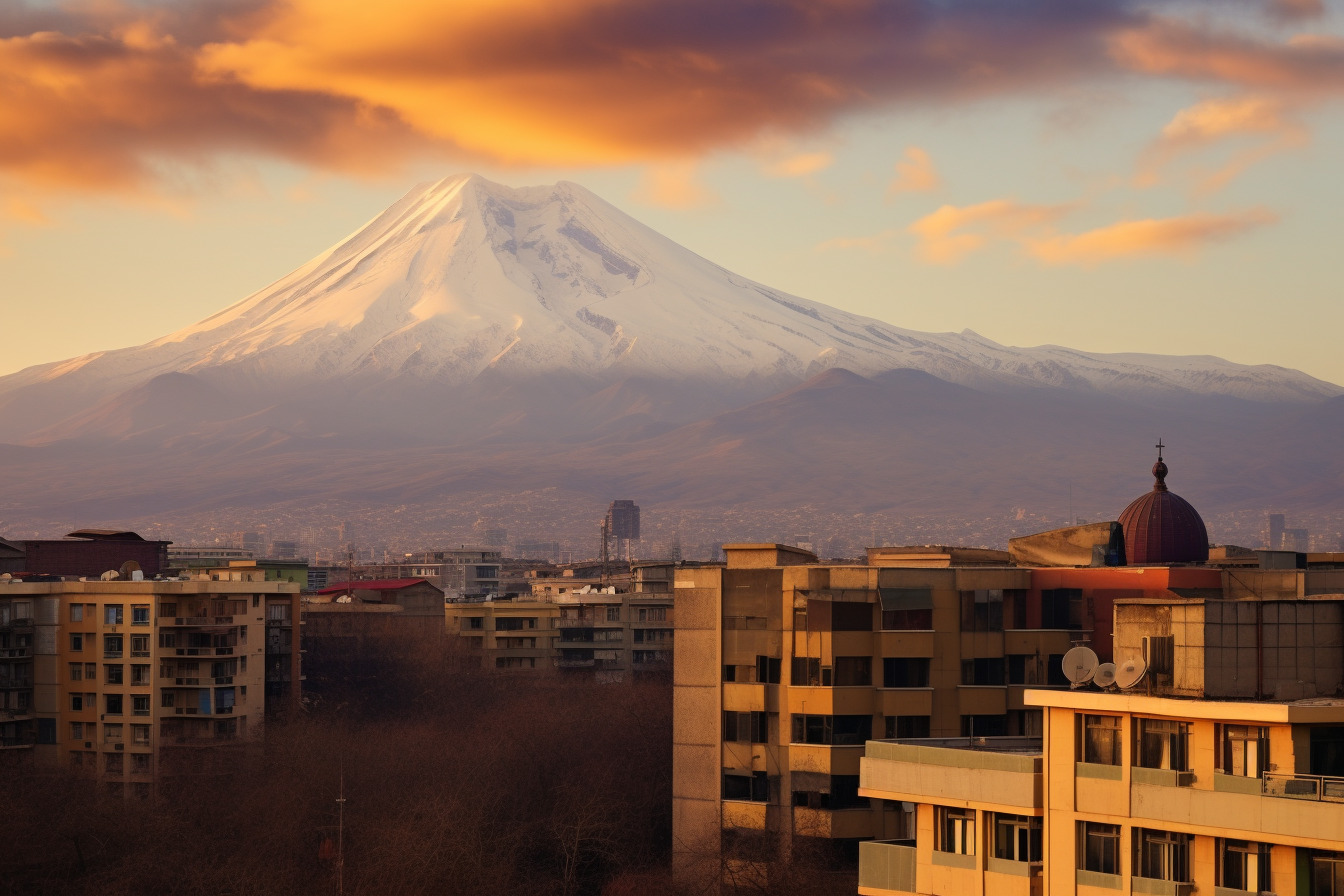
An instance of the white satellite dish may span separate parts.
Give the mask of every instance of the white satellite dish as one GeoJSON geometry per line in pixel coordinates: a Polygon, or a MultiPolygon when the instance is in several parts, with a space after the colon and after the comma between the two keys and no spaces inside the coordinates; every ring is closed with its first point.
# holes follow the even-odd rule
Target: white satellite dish
{"type": "Polygon", "coordinates": [[[1113,663],[1107,662],[1100,664],[1097,668],[1092,680],[1095,685],[1103,689],[1111,686],[1116,681],[1117,666],[1113,663]]]}
{"type": "Polygon", "coordinates": [[[1115,676],[1115,683],[1122,689],[1129,689],[1135,687],[1142,679],[1148,667],[1142,658],[1132,657],[1117,665],[1115,676]]]}
{"type": "Polygon", "coordinates": [[[1069,679],[1073,687],[1079,687],[1092,679],[1098,667],[1098,657],[1090,648],[1083,646],[1075,646],[1065,653],[1062,659],[1062,667],[1065,677],[1069,679]]]}

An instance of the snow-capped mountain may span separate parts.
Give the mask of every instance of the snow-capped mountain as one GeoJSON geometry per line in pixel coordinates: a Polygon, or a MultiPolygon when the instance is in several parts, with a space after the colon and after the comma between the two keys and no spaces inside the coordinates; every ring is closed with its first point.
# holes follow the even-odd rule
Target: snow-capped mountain
{"type": "Polygon", "coordinates": [[[1165,390],[1263,400],[1308,400],[1340,394],[1340,388],[1281,367],[1237,365],[1217,358],[1090,354],[1051,345],[1027,349],[1004,347],[969,331],[958,334],[919,333],[791,296],[732,274],[656,233],[574,183],[512,189],[466,174],[416,188],[365,227],[288,276],[212,317],[142,346],[43,365],[0,379],[0,405],[26,404],[30,434],[164,374],[190,374],[231,393],[243,389],[279,396],[295,388],[334,385],[365,389],[382,382],[459,387],[485,376],[514,381],[564,376],[611,383],[634,377],[657,381],[756,383],[755,398],[834,367],[869,375],[892,369],[915,368],[954,383],[978,387],[1041,386],[1090,389],[1120,395],[1165,390]],[[35,386],[41,400],[21,401],[35,386]]]}
{"type": "Polygon", "coordinates": [[[59,520],[74,526],[210,516],[227,507],[238,526],[332,501],[376,517],[386,507],[471,505],[483,496],[561,494],[564,506],[626,495],[666,507],[774,507],[795,523],[800,506],[852,517],[855,511],[982,516],[1090,491],[1104,516],[1147,487],[1148,447],[1160,435],[1187,452],[1180,491],[1203,509],[1336,504],[1344,493],[1344,460],[1334,448],[1344,430],[1344,389],[1280,367],[1238,365],[1213,357],[1093,354],[1055,346],[1008,348],[970,332],[928,335],[842,311],[746,280],[675,244],[574,184],[512,189],[465,175],[418,187],[346,240],[281,280],[196,325],[139,346],[42,365],[0,378],[0,456],[9,475],[0,508],[8,519],[59,520]]]}

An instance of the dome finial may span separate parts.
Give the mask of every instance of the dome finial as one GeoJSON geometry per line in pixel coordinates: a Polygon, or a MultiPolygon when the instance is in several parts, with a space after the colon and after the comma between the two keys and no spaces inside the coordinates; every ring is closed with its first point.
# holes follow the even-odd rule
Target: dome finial
{"type": "Polygon", "coordinates": [[[1167,491],[1165,480],[1168,471],[1168,467],[1164,462],[1162,456],[1162,451],[1165,446],[1160,437],[1158,442],[1155,447],[1158,449],[1158,459],[1152,469],[1152,472],[1155,478],[1154,491],[1167,491]]]}

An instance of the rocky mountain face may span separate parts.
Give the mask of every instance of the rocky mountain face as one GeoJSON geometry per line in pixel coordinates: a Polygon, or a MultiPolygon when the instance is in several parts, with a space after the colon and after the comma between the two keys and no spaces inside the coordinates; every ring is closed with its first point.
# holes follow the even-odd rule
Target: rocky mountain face
{"type": "Polygon", "coordinates": [[[1088,482],[1103,493],[1133,496],[1144,489],[1148,447],[1161,434],[1185,456],[1180,490],[1198,506],[1280,506],[1289,494],[1314,505],[1340,498],[1344,466],[1327,444],[1344,429],[1344,389],[1288,369],[1238,365],[1217,358],[1092,354],[1054,346],[1013,349],[975,335],[919,333],[778,292],[733,274],[660,236],[573,183],[513,190],[465,175],[418,187],[354,235],[268,288],[193,326],[142,345],[34,367],[0,379],[0,454],[16,479],[0,505],[0,520],[63,518],[80,513],[126,521],[185,507],[263,508],[340,496],[378,504],[424,496],[561,487],[600,500],[619,494],[671,508],[709,505],[850,507],[975,514],[1057,497],[1061,482],[1088,482]]]}

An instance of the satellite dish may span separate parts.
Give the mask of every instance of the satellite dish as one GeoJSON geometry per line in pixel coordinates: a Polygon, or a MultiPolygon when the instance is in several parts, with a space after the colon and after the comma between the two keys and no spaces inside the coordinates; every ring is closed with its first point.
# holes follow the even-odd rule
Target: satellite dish
{"type": "Polygon", "coordinates": [[[1075,688],[1091,680],[1098,667],[1098,657],[1090,648],[1083,646],[1074,646],[1062,657],[1062,666],[1064,674],[1075,688]]]}
{"type": "Polygon", "coordinates": [[[1147,665],[1142,658],[1132,657],[1119,664],[1115,673],[1115,683],[1122,689],[1131,689],[1141,681],[1147,669],[1147,665]]]}
{"type": "Polygon", "coordinates": [[[1108,663],[1101,663],[1097,668],[1093,678],[1093,683],[1101,688],[1106,688],[1111,686],[1115,682],[1117,669],[1114,663],[1106,662],[1108,663]]]}

